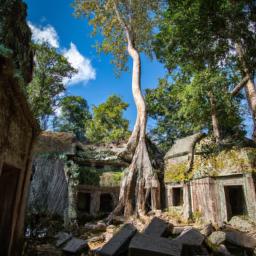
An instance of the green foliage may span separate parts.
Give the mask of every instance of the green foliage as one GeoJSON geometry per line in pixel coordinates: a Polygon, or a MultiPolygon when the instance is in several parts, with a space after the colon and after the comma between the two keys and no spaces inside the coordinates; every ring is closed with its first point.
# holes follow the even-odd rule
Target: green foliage
{"type": "Polygon", "coordinates": [[[31,81],[31,77],[33,65],[33,56],[31,46],[31,32],[27,24],[26,20],[27,12],[27,8],[23,1],[19,0],[0,0],[0,39],[1,45],[0,54],[7,57],[6,54],[10,56],[9,54],[12,53],[13,61],[14,65],[21,76],[23,84],[26,84],[31,81]]]}
{"type": "Polygon", "coordinates": [[[98,186],[100,182],[100,174],[97,169],[92,168],[80,167],[79,170],[79,180],[80,184],[93,185],[98,186]]]}
{"type": "Polygon", "coordinates": [[[103,52],[112,54],[112,62],[117,67],[117,71],[127,70],[126,62],[128,58],[127,49],[127,36],[126,32],[129,32],[132,38],[132,42],[138,51],[151,55],[153,29],[155,28],[156,14],[160,11],[164,1],[154,0],[135,0],[131,1],[121,0],[117,1],[107,0],[98,0],[94,1],[86,0],[74,0],[73,6],[75,10],[75,14],[79,17],[84,16],[88,19],[89,23],[93,28],[93,35],[97,35],[99,32],[103,36],[103,40],[96,45],[98,50],[103,52]],[[119,15],[118,18],[117,11],[119,15]]]}
{"type": "Polygon", "coordinates": [[[123,102],[121,98],[115,95],[113,95],[108,98],[106,102],[99,105],[93,107],[93,116],[92,120],[88,121],[86,125],[86,133],[87,137],[91,142],[96,143],[119,143],[127,139],[130,134],[128,130],[129,122],[123,118],[123,112],[127,109],[128,105],[127,103],[123,102]]]}
{"type": "Polygon", "coordinates": [[[34,70],[33,79],[26,89],[28,98],[33,112],[35,116],[39,119],[42,129],[46,129],[48,121],[49,116],[53,114],[55,109],[58,105],[60,98],[60,94],[65,91],[65,86],[63,82],[63,78],[70,78],[75,72],[74,68],[72,67],[64,56],[58,53],[55,49],[44,43],[43,45],[34,44],[35,58],[35,66],[34,70]]]}
{"type": "Polygon", "coordinates": [[[183,117],[193,128],[194,131],[199,131],[203,129],[212,130],[211,117],[211,111],[210,95],[214,96],[216,103],[216,114],[219,121],[221,134],[224,137],[228,135],[241,135],[241,118],[239,114],[239,108],[238,101],[235,101],[228,91],[229,89],[230,82],[220,70],[214,70],[206,69],[195,74],[191,82],[185,85],[178,85],[183,87],[177,89],[177,99],[180,103],[180,107],[177,114],[183,117]]]}
{"type": "Polygon", "coordinates": [[[228,79],[226,75],[218,69],[215,70],[205,69],[200,72],[194,72],[193,76],[180,75],[171,83],[164,79],[160,80],[158,87],[154,89],[146,90],[146,98],[149,116],[157,121],[156,127],[151,130],[151,135],[165,152],[169,149],[175,139],[189,135],[202,130],[206,130],[212,133],[211,104],[209,94],[213,95],[216,101],[216,112],[220,125],[221,133],[223,137],[230,135],[243,136],[243,131],[241,113],[239,106],[239,99],[232,98],[229,92],[230,85],[233,83],[232,79],[228,79]]]}
{"type": "Polygon", "coordinates": [[[59,106],[61,111],[61,112],[59,116],[55,118],[55,127],[54,127],[56,131],[67,132],[73,132],[76,136],[80,140],[85,138],[84,134],[85,132],[85,123],[92,118],[91,117],[91,116],[87,102],[85,99],[79,96],[67,96],[60,100],[59,106]]]}
{"type": "Polygon", "coordinates": [[[113,170],[111,171],[103,169],[99,169],[91,167],[80,167],[79,170],[79,180],[80,184],[92,185],[97,186],[119,186],[123,175],[123,172],[120,170],[113,170]]]}
{"type": "Polygon", "coordinates": [[[193,134],[193,130],[190,125],[185,118],[177,114],[180,107],[180,103],[178,101],[175,92],[174,94],[175,84],[170,83],[165,79],[160,79],[159,82],[158,87],[154,89],[146,89],[146,93],[145,98],[147,105],[147,110],[149,115],[152,119],[156,121],[156,125],[150,132],[151,139],[156,142],[163,152],[167,152],[169,150],[175,139],[189,135],[193,134]]]}
{"type": "Polygon", "coordinates": [[[155,50],[158,57],[166,66],[169,70],[173,70],[178,67],[188,71],[192,69],[202,70],[205,66],[214,68],[220,65],[229,66],[235,64],[237,67],[241,65],[240,60],[234,55],[236,43],[241,43],[245,57],[246,64],[250,71],[255,70],[256,58],[255,30],[256,12],[256,2],[252,0],[246,1],[238,1],[220,0],[216,1],[208,0],[198,0],[192,1],[188,0],[180,1],[170,0],[168,9],[164,12],[160,26],[160,30],[156,38],[155,46],[155,50]]]}

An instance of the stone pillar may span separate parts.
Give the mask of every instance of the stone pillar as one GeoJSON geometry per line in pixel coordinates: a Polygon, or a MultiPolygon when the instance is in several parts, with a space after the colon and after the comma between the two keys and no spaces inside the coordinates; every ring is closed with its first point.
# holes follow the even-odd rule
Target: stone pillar
{"type": "Polygon", "coordinates": [[[191,186],[190,182],[186,182],[188,183],[184,183],[183,188],[183,218],[186,220],[190,219],[192,216],[192,209],[191,190],[191,186]]]}
{"type": "Polygon", "coordinates": [[[90,210],[90,214],[94,216],[98,214],[100,207],[100,197],[101,193],[100,191],[96,191],[92,193],[91,194],[90,210]]]}
{"type": "Polygon", "coordinates": [[[256,220],[256,195],[255,184],[254,179],[252,174],[248,173],[244,175],[244,188],[246,205],[247,205],[248,216],[255,220],[256,220]]]}

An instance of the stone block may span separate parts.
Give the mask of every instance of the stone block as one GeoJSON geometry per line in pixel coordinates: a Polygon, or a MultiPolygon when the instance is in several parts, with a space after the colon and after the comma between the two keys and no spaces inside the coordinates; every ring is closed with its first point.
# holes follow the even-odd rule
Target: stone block
{"type": "Polygon", "coordinates": [[[69,234],[65,232],[60,232],[53,238],[56,238],[56,246],[59,247],[61,246],[72,238],[72,234],[69,234]]]}
{"type": "Polygon", "coordinates": [[[132,224],[125,224],[120,230],[120,231],[111,238],[108,243],[105,244],[99,252],[97,252],[97,255],[106,256],[117,256],[127,251],[129,246],[130,241],[135,234],[136,234],[137,230],[132,224]]]}
{"type": "Polygon", "coordinates": [[[193,228],[192,228],[182,232],[178,237],[172,240],[172,242],[174,242],[178,244],[182,247],[182,251],[181,255],[185,256],[200,255],[209,255],[207,250],[204,246],[204,244],[205,236],[203,235],[197,230],[193,228]]]}
{"type": "Polygon", "coordinates": [[[75,254],[76,253],[87,250],[88,248],[88,246],[87,241],[80,239],[76,238],[72,238],[72,239],[68,241],[66,245],[64,246],[62,250],[67,253],[75,254]]]}
{"type": "Polygon", "coordinates": [[[131,242],[129,246],[129,256],[177,256],[181,255],[182,247],[179,243],[176,243],[166,238],[159,237],[146,235],[144,234],[137,234],[131,241],[131,242]]]}
{"type": "Polygon", "coordinates": [[[173,241],[177,242],[183,245],[183,244],[193,246],[202,246],[203,243],[205,239],[204,235],[203,235],[197,230],[193,228],[186,230],[181,233],[177,238],[173,239],[173,241]]]}
{"type": "Polygon", "coordinates": [[[155,217],[151,220],[150,224],[149,224],[145,229],[143,233],[147,235],[150,235],[159,237],[164,236],[168,234],[168,229],[169,231],[170,224],[163,220],[159,218],[155,217]]]}
{"type": "Polygon", "coordinates": [[[256,246],[256,239],[244,233],[237,231],[229,231],[227,232],[226,233],[226,241],[237,246],[240,246],[245,248],[254,249],[256,246]]]}

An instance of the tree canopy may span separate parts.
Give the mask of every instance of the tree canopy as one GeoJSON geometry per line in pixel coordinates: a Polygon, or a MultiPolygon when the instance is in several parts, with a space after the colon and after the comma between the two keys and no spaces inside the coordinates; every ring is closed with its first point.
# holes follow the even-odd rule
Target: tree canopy
{"type": "Polygon", "coordinates": [[[33,112],[40,122],[42,130],[47,128],[48,120],[49,116],[53,114],[58,105],[60,99],[65,91],[64,78],[70,78],[76,71],[70,64],[65,57],[57,52],[55,48],[52,47],[45,43],[41,44],[34,44],[33,46],[35,54],[35,64],[32,82],[28,86],[26,89],[29,101],[33,112]]]}
{"type": "Polygon", "coordinates": [[[118,143],[126,141],[129,137],[130,133],[128,129],[129,125],[129,121],[123,118],[123,112],[128,108],[128,104],[124,102],[121,98],[115,95],[112,95],[103,103],[93,107],[93,114],[92,120],[89,120],[86,124],[86,133],[88,140],[94,143],[118,143]]]}
{"type": "Polygon", "coordinates": [[[91,119],[91,115],[89,109],[89,107],[86,100],[80,96],[67,96],[60,100],[59,106],[60,110],[60,115],[55,118],[55,129],[56,131],[67,132],[73,132],[79,140],[81,140],[85,139],[86,135],[85,134],[85,124],[91,119]]]}
{"type": "Polygon", "coordinates": [[[199,131],[206,131],[210,134],[213,133],[213,123],[212,116],[213,108],[211,100],[213,96],[215,102],[216,118],[219,125],[220,137],[231,136],[239,136],[244,135],[243,130],[240,104],[240,98],[233,98],[229,91],[232,83],[232,79],[228,79],[220,70],[212,70],[206,69],[196,73],[194,73],[193,77],[181,75],[177,77],[173,82],[169,82],[165,79],[161,79],[157,88],[146,90],[146,97],[149,114],[150,117],[157,121],[156,126],[151,130],[151,135],[154,139],[164,151],[168,150],[176,138],[187,136],[199,131]]]}

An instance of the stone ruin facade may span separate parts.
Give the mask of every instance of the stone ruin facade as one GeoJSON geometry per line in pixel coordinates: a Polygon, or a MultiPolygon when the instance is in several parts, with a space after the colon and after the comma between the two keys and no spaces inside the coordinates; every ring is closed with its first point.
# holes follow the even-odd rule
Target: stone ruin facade
{"type": "Polygon", "coordinates": [[[28,214],[43,214],[58,215],[65,219],[70,203],[74,204],[78,218],[87,217],[110,213],[118,203],[119,191],[119,185],[123,169],[128,165],[116,156],[120,148],[111,145],[105,146],[96,146],[83,144],[77,140],[73,134],[64,132],[44,132],[38,137],[33,156],[33,176],[30,188],[30,194],[28,204],[28,214]],[[80,176],[74,181],[77,185],[74,188],[74,194],[70,199],[67,173],[72,172],[74,167],[79,169],[80,176]]]}
{"type": "Polygon", "coordinates": [[[31,33],[26,23],[26,5],[21,1],[10,0],[1,2],[0,24],[0,199],[1,203],[0,208],[0,255],[19,255],[22,247],[25,209],[28,189],[31,176],[31,155],[33,143],[35,138],[39,132],[39,128],[30,110],[23,91],[23,87],[30,82],[32,75],[32,52],[30,48],[31,33]]]}
{"type": "Polygon", "coordinates": [[[206,222],[211,222],[219,225],[230,220],[233,216],[242,215],[250,217],[252,220],[256,220],[256,181],[255,177],[256,165],[256,146],[250,141],[244,141],[238,145],[235,143],[227,142],[222,145],[222,148],[215,152],[209,139],[204,139],[197,134],[176,141],[165,157],[166,166],[165,169],[165,175],[167,206],[170,210],[177,210],[186,219],[197,216],[206,222]]]}

